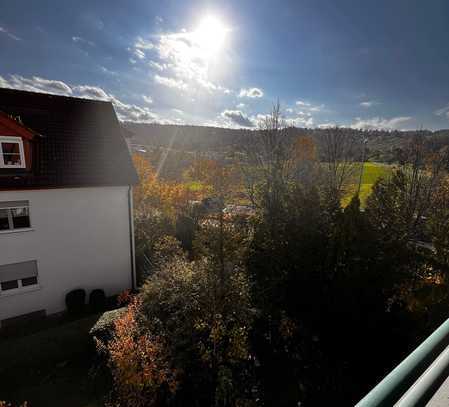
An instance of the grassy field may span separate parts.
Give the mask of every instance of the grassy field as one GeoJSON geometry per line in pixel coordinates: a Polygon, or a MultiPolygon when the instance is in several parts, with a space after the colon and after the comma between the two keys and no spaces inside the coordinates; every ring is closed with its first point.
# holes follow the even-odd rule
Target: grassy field
{"type": "MultiPolygon", "coordinates": [[[[372,190],[374,183],[380,178],[385,178],[389,176],[393,167],[385,164],[371,162],[367,162],[364,166],[362,181],[360,192],[360,198],[362,206],[365,206],[366,201],[372,190]]],[[[357,187],[356,183],[348,192],[347,196],[343,200],[341,205],[346,206],[356,191],[357,187]]]]}

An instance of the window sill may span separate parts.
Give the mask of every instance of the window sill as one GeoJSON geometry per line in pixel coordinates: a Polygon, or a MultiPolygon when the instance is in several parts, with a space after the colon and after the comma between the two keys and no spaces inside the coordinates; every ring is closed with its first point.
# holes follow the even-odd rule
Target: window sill
{"type": "Polygon", "coordinates": [[[0,291],[0,299],[4,297],[8,297],[10,296],[22,294],[31,292],[36,291],[41,289],[41,286],[38,284],[31,286],[18,288],[4,291],[0,291]]]}
{"type": "Polygon", "coordinates": [[[26,232],[34,231],[34,228],[20,228],[20,229],[2,230],[0,230],[0,235],[3,234],[17,233],[26,232]]]}

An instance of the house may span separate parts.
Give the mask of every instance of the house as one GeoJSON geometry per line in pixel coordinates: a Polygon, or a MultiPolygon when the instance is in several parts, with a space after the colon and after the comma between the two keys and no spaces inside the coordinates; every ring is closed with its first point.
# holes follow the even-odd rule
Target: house
{"type": "Polygon", "coordinates": [[[8,89],[0,89],[0,326],[31,316],[57,313],[65,309],[65,295],[73,289],[82,288],[88,293],[95,288],[103,289],[107,295],[112,295],[134,286],[134,271],[132,207],[132,186],[138,179],[112,103],[8,89]]]}

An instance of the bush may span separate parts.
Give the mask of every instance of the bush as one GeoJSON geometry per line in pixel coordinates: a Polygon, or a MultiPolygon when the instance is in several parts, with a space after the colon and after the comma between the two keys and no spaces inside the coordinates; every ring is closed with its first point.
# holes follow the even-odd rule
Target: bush
{"type": "Polygon", "coordinates": [[[109,341],[112,337],[114,332],[114,328],[115,322],[123,316],[127,309],[126,307],[122,307],[117,309],[105,312],[100,316],[95,324],[88,333],[94,338],[100,340],[105,343],[109,341]]]}
{"type": "Polygon", "coordinates": [[[190,262],[183,256],[178,255],[165,262],[145,284],[142,289],[142,304],[140,313],[143,329],[157,333],[167,344],[167,351],[172,362],[172,369],[178,373],[177,378],[180,384],[180,390],[176,392],[176,398],[183,405],[209,406],[214,405],[234,405],[249,401],[252,396],[249,392],[254,384],[252,360],[249,348],[249,332],[251,328],[253,316],[249,294],[249,284],[244,273],[239,267],[229,265],[222,275],[219,265],[210,259],[205,257],[198,261],[190,262]]]}
{"type": "Polygon", "coordinates": [[[66,296],[65,301],[68,313],[71,315],[79,315],[84,311],[86,295],[86,291],[83,289],[76,289],[69,292],[66,296]]]}
{"type": "Polygon", "coordinates": [[[176,372],[170,368],[165,342],[163,338],[148,331],[143,331],[138,324],[140,300],[137,296],[131,302],[126,309],[121,309],[119,314],[114,313],[113,317],[119,316],[113,323],[114,327],[113,336],[109,340],[96,336],[97,349],[100,355],[106,357],[110,368],[114,384],[111,395],[112,401],[111,405],[130,407],[159,406],[168,395],[175,392],[177,387],[176,372]]]}
{"type": "Polygon", "coordinates": [[[249,283],[244,272],[237,266],[227,265],[225,271],[210,258],[205,257],[197,261],[189,261],[172,238],[164,238],[157,243],[158,251],[155,273],[147,280],[141,292],[129,306],[127,312],[115,322],[112,340],[106,343],[100,341],[98,349],[107,356],[114,382],[114,401],[122,406],[158,406],[173,402],[177,405],[216,406],[247,405],[254,397],[252,391],[255,385],[253,360],[249,348],[249,333],[252,325],[253,315],[249,294],[249,283]]]}
{"type": "Polygon", "coordinates": [[[90,309],[96,312],[98,312],[103,311],[106,307],[106,297],[104,291],[101,289],[95,289],[90,293],[89,298],[89,303],[90,309]]]}

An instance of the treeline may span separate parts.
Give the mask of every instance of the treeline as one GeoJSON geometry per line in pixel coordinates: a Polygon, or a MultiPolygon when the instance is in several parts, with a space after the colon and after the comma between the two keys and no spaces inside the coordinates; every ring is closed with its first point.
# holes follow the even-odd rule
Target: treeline
{"type": "Polygon", "coordinates": [[[361,167],[358,157],[364,146],[356,134],[340,129],[324,132],[318,137],[303,135],[293,137],[280,118],[279,107],[275,108],[259,129],[248,134],[235,159],[229,162],[200,158],[185,169],[182,180],[165,180],[142,154],[134,157],[142,182],[135,191],[136,243],[142,284],[139,294],[133,297],[125,315],[117,321],[111,340],[99,345],[108,362],[114,385],[111,394],[111,404],[126,406],[298,406],[353,405],[361,398],[446,317],[449,306],[449,203],[448,150],[416,135],[405,147],[402,161],[389,178],[378,180],[363,211],[357,193],[346,208],[341,205],[342,198],[359,177],[361,167]],[[245,214],[223,211],[227,204],[242,201],[242,190],[251,211],[245,214]],[[216,204],[214,211],[199,203],[211,197],[216,204]]]}
{"type": "MultiPolygon", "coordinates": [[[[147,124],[126,122],[122,125],[132,133],[132,140],[133,144],[169,148],[176,150],[201,153],[216,153],[223,154],[240,150],[248,136],[258,130],[232,129],[202,126],[147,124]]],[[[416,135],[443,145],[449,145],[449,130],[430,131],[426,130],[408,131],[358,130],[344,129],[353,136],[362,140],[367,139],[368,157],[374,161],[390,163],[399,162],[408,142],[416,135]]],[[[324,129],[308,129],[291,127],[288,131],[293,137],[299,134],[318,139],[328,130],[324,129]]]]}

